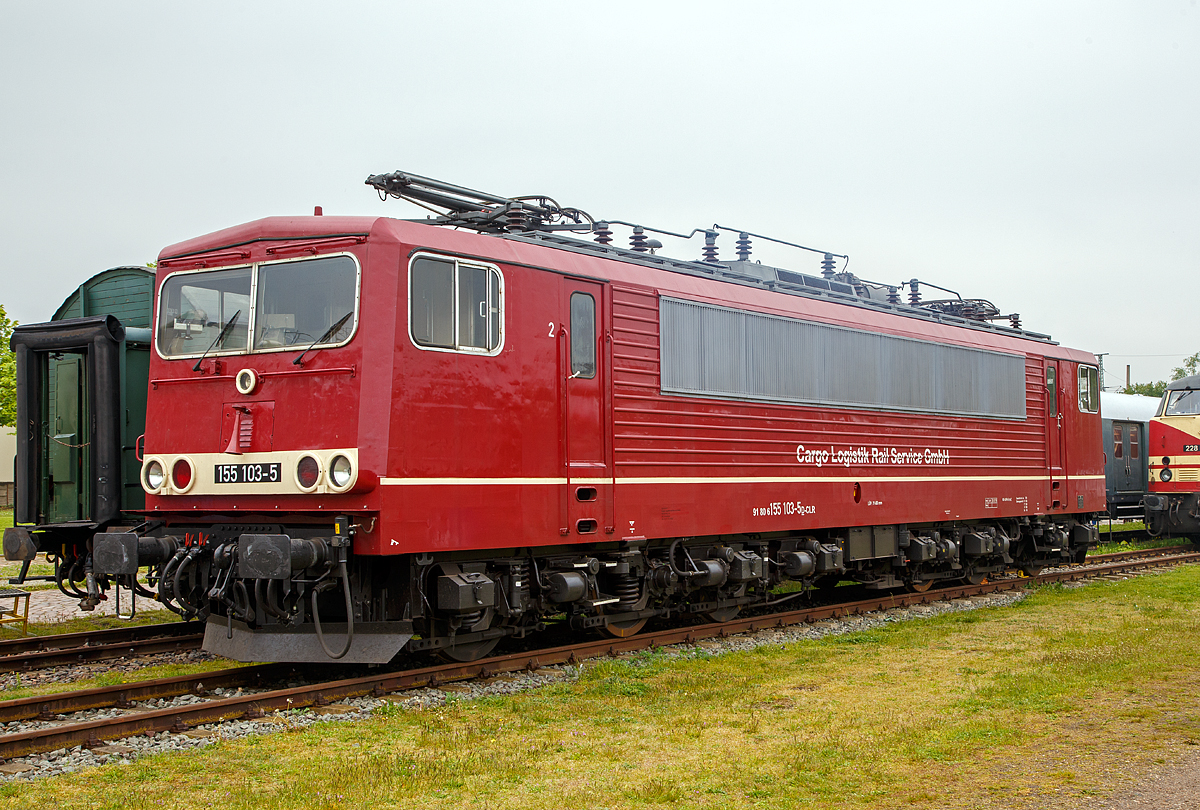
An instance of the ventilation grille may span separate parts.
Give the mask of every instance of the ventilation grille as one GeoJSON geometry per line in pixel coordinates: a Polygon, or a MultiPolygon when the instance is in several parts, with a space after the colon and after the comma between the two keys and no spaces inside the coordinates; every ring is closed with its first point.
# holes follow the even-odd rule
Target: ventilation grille
{"type": "Polygon", "coordinates": [[[899,337],[660,297],[661,359],[661,387],[663,392],[727,398],[1023,419],[1026,414],[1025,357],[899,337]]]}

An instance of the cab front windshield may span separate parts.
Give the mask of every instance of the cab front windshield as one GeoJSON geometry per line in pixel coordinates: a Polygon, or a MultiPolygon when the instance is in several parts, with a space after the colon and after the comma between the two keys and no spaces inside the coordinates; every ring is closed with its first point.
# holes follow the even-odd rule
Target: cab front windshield
{"type": "Polygon", "coordinates": [[[1192,390],[1167,391],[1165,398],[1165,405],[1162,416],[1200,415],[1200,391],[1192,390]]]}
{"type": "Polygon", "coordinates": [[[157,335],[159,350],[164,356],[176,357],[278,350],[302,349],[312,345],[336,345],[347,341],[354,329],[358,275],[356,262],[351,256],[343,255],[304,260],[280,262],[221,270],[173,274],[163,283],[160,295],[157,335]]]}

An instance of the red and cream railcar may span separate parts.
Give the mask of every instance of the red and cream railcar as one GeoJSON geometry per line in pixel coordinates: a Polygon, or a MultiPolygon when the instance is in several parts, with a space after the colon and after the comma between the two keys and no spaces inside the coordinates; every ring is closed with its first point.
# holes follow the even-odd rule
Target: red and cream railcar
{"type": "Polygon", "coordinates": [[[1188,537],[1194,542],[1200,542],[1200,375],[1193,375],[1169,383],[1155,415],[1149,422],[1149,490],[1143,501],[1147,528],[1152,534],[1188,537]]]}
{"type": "Polygon", "coordinates": [[[1083,553],[1092,536],[1086,522],[1105,507],[1095,357],[1029,333],[874,299],[866,288],[748,262],[687,262],[544,233],[490,235],[386,218],[298,217],[264,219],[173,246],[161,253],[143,468],[147,524],[96,537],[96,570],[130,583],[139,566],[154,566],[162,600],[208,621],[206,648],[246,660],[388,660],[405,645],[467,660],[554,620],[622,635],[637,632],[648,618],[685,613],[727,618],[745,606],[772,602],[783,579],[818,585],[848,577],[875,587],[925,588],[939,579],[977,579],[1012,566],[1029,569],[1083,553]]]}

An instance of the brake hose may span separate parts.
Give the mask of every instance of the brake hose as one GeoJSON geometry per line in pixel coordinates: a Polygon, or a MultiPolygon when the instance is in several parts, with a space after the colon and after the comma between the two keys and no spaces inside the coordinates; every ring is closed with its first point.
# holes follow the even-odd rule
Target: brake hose
{"type": "Polygon", "coordinates": [[[198,616],[202,609],[194,605],[185,597],[181,588],[181,581],[186,571],[190,570],[201,551],[200,547],[192,547],[175,570],[172,582],[172,588],[175,598],[186,611],[185,618],[191,618],[189,614],[198,616]]]}
{"type": "Polygon", "coordinates": [[[165,607],[182,616],[184,611],[172,604],[173,598],[166,591],[167,584],[172,582],[174,570],[180,563],[187,552],[185,548],[180,548],[165,565],[160,575],[158,583],[158,599],[165,607]]]}
{"type": "Polygon", "coordinates": [[[343,583],[347,620],[347,628],[345,646],[338,654],[332,654],[325,642],[317,605],[318,589],[313,587],[311,600],[312,604],[313,620],[317,638],[323,650],[328,657],[334,660],[340,659],[348,653],[354,638],[354,628],[353,607],[349,580],[346,562],[343,560],[339,562],[339,573],[343,583]]]}
{"type": "Polygon", "coordinates": [[[691,557],[686,548],[684,548],[685,555],[695,570],[686,572],[678,568],[674,560],[676,550],[682,541],[682,538],[677,538],[671,545],[668,554],[667,562],[670,568],[677,576],[687,578],[698,576],[706,573],[698,569],[691,557]]]}

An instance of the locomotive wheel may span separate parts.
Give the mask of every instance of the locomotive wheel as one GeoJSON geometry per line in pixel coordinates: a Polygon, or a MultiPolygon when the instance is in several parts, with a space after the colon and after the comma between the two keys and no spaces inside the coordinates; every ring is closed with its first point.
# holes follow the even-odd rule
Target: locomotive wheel
{"type": "Polygon", "coordinates": [[[935,580],[929,579],[920,581],[908,580],[905,583],[905,589],[910,592],[919,593],[924,593],[931,589],[932,586],[935,580]]]}
{"type": "Polygon", "coordinates": [[[965,583],[972,585],[982,585],[986,580],[988,576],[984,573],[972,573],[962,578],[965,583]]]}
{"type": "Polygon", "coordinates": [[[645,626],[649,619],[639,619],[617,622],[608,622],[601,629],[603,633],[615,638],[628,638],[640,632],[645,626]]]}
{"type": "MultiPolygon", "coordinates": [[[[466,663],[478,660],[490,654],[499,643],[502,637],[454,643],[438,650],[438,655],[449,662],[466,663]]],[[[497,625],[497,618],[492,608],[486,608],[474,623],[459,628],[458,632],[464,634],[481,632],[497,625]]],[[[434,623],[436,628],[436,635],[450,636],[451,629],[448,623],[443,620],[439,620],[434,623]]],[[[451,641],[457,641],[453,636],[451,641]]]]}
{"type": "Polygon", "coordinates": [[[729,621],[736,617],[741,612],[741,605],[734,605],[736,606],[727,607],[708,612],[703,614],[710,622],[717,623],[721,623],[729,621]]]}
{"type": "Polygon", "coordinates": [[[1028,577],[1037,577],[1043,569],[1043,564],[1031,564],[1022,565],[1021,570],[1024,575],[1028,577]]]}
{"type": "Polygon", "coordinates": [[[492,652],[498,644],[500,638],[455,645],[438,650],[438,655],[449,662],[462,663],[467,663],[479,660],[492,652]]]}

